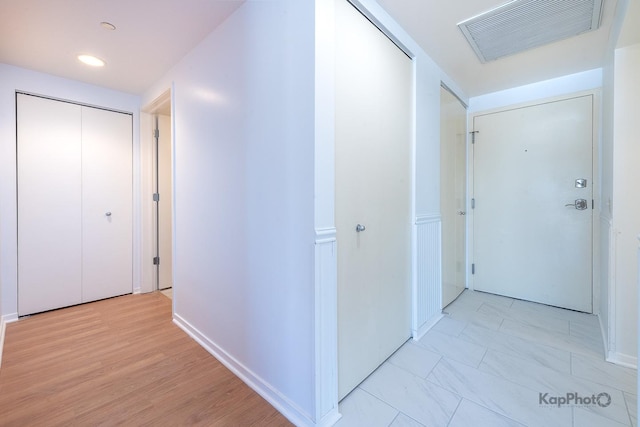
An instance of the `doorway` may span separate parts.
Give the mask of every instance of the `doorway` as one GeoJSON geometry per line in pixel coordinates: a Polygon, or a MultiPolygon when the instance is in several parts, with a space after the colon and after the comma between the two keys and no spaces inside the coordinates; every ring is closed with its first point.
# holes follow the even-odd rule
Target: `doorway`
{"type": "Polygon", "coordinates": [[[442,309],[448,305],[463,292],[466,286],[466,264],[465,260],[466,248],[466,143],[467,138],[466,125],[466,108],[459,99],[446,88],[441,86],[440,95],[441,116],[440,121],[441,189],[440,193],[442,232],[442,309]]]}
{"type": "Polygon", "coordinates": [[[473,238],[474,288],[478,290],[589,313],[592,313],[592,246],[593,200],[593,95],[585,95],[500,111],[476,115],[473,120],[475,139],[473,146],[474,178],[473,194],[475,205],[473,212],[474,230],[473,238]]]}
{"type": "Polygon", "coordinates": [[[156,256],[153,261],[157,268],[156,277],[156,285],[158,290],[165,290],[173,287],[172,257],[172,225],[173,221],[172,208],[172,153],[170,108],[168,111],[163,110],[155,115],[154,146],[154,164],[155,168],[154,179],[155,222],[156,228],[156,256]]]}
{"type": "Polygon", "coordinates": [[[153,204],[149,206],[150,212],[147,217],[150,222],[148,239],[150,259],[153,269],[149,273],[149,280],[153,283],[150,290],[157,290],[169,297],[173,298],[173,141],[171,91],[168,90],[155,100],[145,109],[148,114],[148,118],[149,134],[153,136],[150,141],[148,154],[150,158],[149,166],[146,173],[151,176],[145,187],[151,192],[148,201],[153,204]]]}
{"type": "Polygon", "coordinates": [[[411,325],[411,195],[412,181],[411,152],[413,68],[411,59],[346,0],[337,0],[336,5],[336,32],[339,42],[336,46],[336,102],[335,214],[338,254],[338,377],[339,399],[343,398],[361,382],[409,338],[411,325]]]}

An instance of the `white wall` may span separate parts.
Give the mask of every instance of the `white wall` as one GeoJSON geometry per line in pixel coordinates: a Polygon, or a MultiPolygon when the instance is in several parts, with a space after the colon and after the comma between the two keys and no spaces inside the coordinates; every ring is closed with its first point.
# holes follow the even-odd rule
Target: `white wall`
{"type": "Polygon", "coordinates": [[[616,361],[633,365],[637,365],[637,325],[638,321],[637,292],[638,276],[637,253],[638,242],[637,237],[640,232],[640,199],[636,196],[638,192],[637,185],[640,181],[640,170],[637,163],[640,158],[640,145],[637,140],[637,101],[640,97],[640,81],[637,76],[640,72],[640,43],[615,50],[614,90],[613,147],[613,182],[612,223],[615,240],[615,303],[614,307],[615,325],[615,341],[610,349],[610,356],[616,361]]]}
{"type": "MultiPolygon", "coordinates": [[[[134,200],[137,200],[137,170],[139,147],[138,114],[140,97],[136,96],[8,65],[0,63],[0,303],[0,315],[9,320],[17,316],[17,223],[16,190],[16,132],[15,91],[22,91],[122,111],[133,113],[134,173],[134,200]]],[[[134,238],[134,266],[139,264],[138,238],[134,238]]],[[[134,267],[134,288],[139,286],[139,268],[134,267]]],[[[134,218],[140,217],[137,213],[138,206],[134,204],[134,218]]],[[[140,229],[134,221],[134,230],[140,229]]]]}
{"type": "Polygon", "coordinates": [[[487,110],[524,103],[537,100],[599,88],[602,86],[602,69],[594,69],[531,84],[491,93],[471,98],[469,102],[469,113],[487,110]]]}
{"type": "Polygon", "coordinates": [[[175,136],[174,205],[175,213],[174,304],[176,321],[293,420],[299,423],[311,423],[315,417],[314,371],[314,89],[314,1],[276,0],[272,1],[248,1],[206,38],[144,95],[144,106],[173,84],[175,136]]]}
{"type": "Polygon", "coordinates": [[[612,48],[607,55],[603,69],[602,114],[601,143],[599,148],[600,194],[597,200],[599,219],[598,235],[594,237],[598,243],[595,249],[599,267],[594,279],[599,280],[600,290],[598,312],[605,348],[608,347],[610,326],[609,293],[612,280],[611,275],[614,270],[611,266],[614,261],[614,252],[611,247],[612,236],[612,217],[611,202],[613,198],[613,144],[614,94],[614,52],[612,48]]]}

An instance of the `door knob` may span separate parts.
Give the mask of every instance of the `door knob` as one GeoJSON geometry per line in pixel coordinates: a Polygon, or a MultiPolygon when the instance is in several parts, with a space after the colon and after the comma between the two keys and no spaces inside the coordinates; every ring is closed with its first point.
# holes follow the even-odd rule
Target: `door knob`
{"type": "Polygon", "coordinates": [[[587,208],[588,203],[586,199],[576,199],[573,203],[565,204],[565,207],[573,207],[578,210],[586,210],[587,208]]]}
{"type": "Polygon", "coordinates": [[[108,217],[109,217],[113,214],[111,212],[107,212],[104,214],[108,217]]]}
{"type": "Polygon", "coordinates": [[[466,212],[462,211],[457,211],[457,215],[466,215],[466,212]]]}
{"type": "Polygon", "coordinates": [[[356,228],[356,232],[360,232],[365,231],[366,227],[365,226],[361,224],[357,224],[356,228]]]}

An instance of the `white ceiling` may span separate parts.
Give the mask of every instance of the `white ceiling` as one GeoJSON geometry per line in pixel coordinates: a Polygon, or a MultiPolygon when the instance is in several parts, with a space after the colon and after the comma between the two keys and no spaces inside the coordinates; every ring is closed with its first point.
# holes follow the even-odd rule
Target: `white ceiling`
{"type": "Polygon", "coordinates": [[[162,75],[241,5],[245,0],[22,0],[0,0],[0,62],[136,94],[140,94],[162,75]],[[108,64],[102,68],[89,68],[75,58],[80,53],[89,53],[104,59],[108,64]],[[103,21],[110,22],[118,28],[114,31],[107,31],[99,25],[103,21]]]}
{"type": "Polygon", "coordinates": [[[601,28],[597,30],[545,46],[484,64],[481,63],[457,26],[458,23],[504,4],[509,0],[377,0],[380,5],[407,31],[425,51],[470,97],[588,70],[602,67],[612,24],[617,0],[604,0],[601,28]]]}
{"type": "MultiPolygon", "coordinates": [[[[139,95],[240,6],[243,0],[0,0],[0,62],[48,73],[139,95]],[[90,68],[78,62],[75,56],[79,53],[91,53],[106,60],[106,67],[99,69],[90,68]],[[107,20],[118,28],[114,31],[105,30],[99,24],[107,20]]],[[[469,97],[595,68],[602,66],[617,0],[605,0],[602,25],[599,30],[527,52],[484,64],[480,62],[457,27],[457,23],[502,4],[508,0],[377,0],[408,32],[469,97]]]]}

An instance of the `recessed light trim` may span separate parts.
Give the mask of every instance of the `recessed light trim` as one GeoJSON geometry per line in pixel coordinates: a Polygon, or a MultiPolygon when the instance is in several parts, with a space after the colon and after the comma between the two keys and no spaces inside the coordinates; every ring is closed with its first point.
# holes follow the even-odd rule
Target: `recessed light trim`
{"type": "Polygon", "coordinates": [[[108,22],[104,21],[99,24],[104,28],[104,29],[112,31],[116,30],[116,26],[108,22]]]}
{"type": "Polygon", "coordinates": [[[102,67],[105,65],[105,61],[92,55],[82,54],[81,54],[77,56],[78,60],[79,60],[85,64],[94,67],[102,67]]]}

